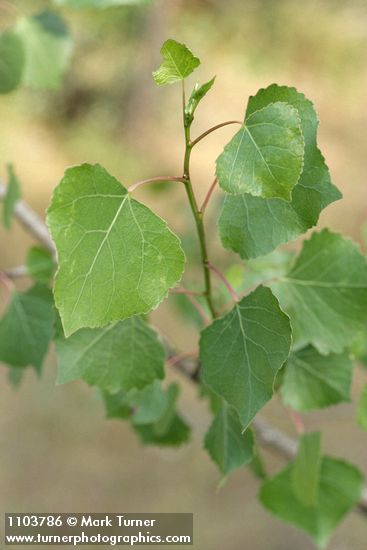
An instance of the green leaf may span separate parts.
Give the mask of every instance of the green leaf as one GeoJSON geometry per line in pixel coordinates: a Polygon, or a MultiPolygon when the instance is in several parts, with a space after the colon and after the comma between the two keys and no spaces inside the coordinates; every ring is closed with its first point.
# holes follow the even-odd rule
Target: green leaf
{"type": "Polygon", "coordinates": [[[200,60],[192,54],[192,52],[183,44],[179,43],[172,39],[168,39],[163,45],[161,49],[161,54],[163,58],[163,61],[161,65],[157,70],[153,72],[153,77],[157,85],[161,86],[163,85],[172,84],[183,80],[193,72],[200,64],[200,60]]]}
{"type": "Polygon", "coordinates": [[[280,199],[266,199],[245,194],[238,196],[226,195],[219,220],[219,228],[221,240],[224,247],[231,249],[245,259],[253,258],[270,253],[281,244],[286,243],[297,238],[317,223],[320,212],[331,203],[340,199],[341,195],[331,182],[328,169],[319,150],[315,149],[314,153],[306,161],[299,181],[293,190],[291,203],[280,199]]]}
{"type": "Polygon", "coordinates": [[[356,244],[338,234],[332,233],[325,229],[318,233],[314,233],[310,239],[304,242],[302,250],[288,274],[272,287],[277,295],[283,308],[290,316],[294,340],[300,345],[312,344],[321,353],[340,352],[353,341],[358,331],[364,327],[367,320],[367,263],[356,244]]]}
{"type": "Polygon", "coordinates": [[[144,445],[170,446],[174,447],[179,446],[188,441],[190,434],[190,429],[187,423],[177,414],[176,414],[170,424],[168,429],[164,432],[159,431],[157,432],[154,424],[137,425],[133,425],[135,431],[144,445]]]}
{"type": "MultiPolygon", "coordinates": [[[[291,250],[278,249],[265,256],[250,260],[245,263],[237,264],[233,264],[229,269],[225,271],[225,275],[238,294],[243,294],[254,288],[260,284],[266,284],[273,280],[277,280],[286,274],[293,262],[295,254],[291,250]]],[[[226,301],[228,301],[228,291],[226,294],[226,301]]]]}
{"type": "Polygon", "coordinates": [[[205,437],[204,445],[212,459],[217,465],[222,474],[226,476],[232,471],[250,462],[253,457],[254,436],[250,428],[244,432],[237,413],[234,408],[230,406],[223,400],[221,409],[214,418],[212,423],[205,437]]]}
{"type": "Polygon", "coordinates": [[[3,224],[6,229],[10,229],[15,205],[17,201],[21,198],[21,190],[19,181],[16,176],[13,167],[10,163],[7,167],[8,173],[8,183],[6,193],[3,200],[3,224]]]}
{"type": "Polygon", "coordinates": [[[216,320],[202,332],[200,343],[200,358],[204,383],[221,396],[237,410],[242,424],[245,429],[256,414],[272,396],[274,382],[277,372],[288,357],[291,341],[291,332],[289,319],[280,308],[277,300],[268,288],[260,286],[252,293],[244,298],[225,316],[216,320]]]}
{"type": "Polygon", "coordinates": [[[365,327],[364,329],[358,332],[355,337],[350,347],[353,357],[358,360],[363,367],[367,367],[367,331],[365,327]]]}
{"type": "Polygon", "coordinates": [[[313,507],[317,505],[318,501],[321,460],[321,432],[305,433],[300,439],[297,457],[294,462],[291,474],[294,492],[299,501],[306,507],[313,507]]]}
{"type": "Polygon", "coordinates": [[[152,0],[54,0],[54,3],[57,5],[79,9],[82,8],[95,8],[102,9],[106,8],[119,6],[140,5],[150,4],[152,0]]]}
{"type": "Polygon", "coordinates": [[[290,201],[292,190],[298,181],[302,171],[304,152],[304,141],[300,125],[300,120],[297,110],[290,105],[282,102],[277,102],[268,105],[246,117],[243,127],[235,135],[218,158],[216,172],[219,184],[228,193],[237,195],[245,193],[266,198],[280,198],[290,201]]]}
{"type": "Polygon", "coordinates": [[[158,306],[168,292],[180,279],[183,271],[185,258],[178,238],[170,231],[165,222],[144,205],[132,199],[125,188],[101,166],[84,165],[67,170],[63,179],[55,191],[48,211],[47,222],[57,249],[59,266],[55,282],[55,300],[61,316],[66,337],[80,328],[102,326],[112,321],[127,318],[133,315],[146,313],[158,306]]]}
{"type": "Polygon", "coordinates": [[[174,406],[178,393],[178,387],[174,384],[169,387],[167,391],[163,390],[159,382],[155,381],[154,383],[140,390],[134,390],[129,393],[129,401],[133,409],[132,422],[136,425],[157,423],[162,417],[166,416],[167,410],[169,406],[174,406]]]}
{"type": "Polygon", "coordinates": [[[250,97],[247,109],[247,116],[275,102],[285,102],[296,109],[300,118],[300,123],[305,142],[305,152],[303,170],[298,182],[293,189],[291,203],[276,198],[264,199],[245,194],[240,197],[226,196],[219,222],[220,233],[223,245],[239,253],[242,258],[250,258],[269,253],[281,244],[294,239],[316,224],[321,210],[331,203],[341,198],[341,194],[331,182],[329,172],[322,155],[316,145],[318,122],[317,116],[312,103],[294,88],[272,84],[268,88],[260,90],[255,96],[250,97]]]}
{"type": "Polygon", "coordinates": [[[21,81],[24,67],[25,57],[23,44],[19,37],[12,31],[7,31],[0,34],[0,94],[8,93],[17,88],[21,81]]]}
{"type": "Polygon", "coordinates": [[[353,366],[348,353],[321,355],[312,345],[291,354],[286,366],[281,389],[281,393],[284,404],[298,411],[308,411],[350,401],[350,393],[353,371],[353,366]]]}
{"type": "Polygon", "coordinates": [[[266,468],[259,450],[258,445],[255,444],[253,448],[253,457],[248,466],[255,477],[260,480],[264,480],[268,477],[267,476],[266,468]]]}
{"type": "Polygon", "coordinates": [[[215,81],[215,76],[209,81],[200,86],[198,83],[196,83],[188,101],[187,105],[185,108],[185,114],[189,122],[191,123],[194,117],[194,114],[199,103],[211,89],[215,81]]]}
{"type": "Polygon", "coordinates": [[[365,384],[363,388],[358,402],[357,413],[357,421],[359,426],[363,429],[367,431],[367,384],[365,384]]]}
{"type": "Polygon", "coordinates": [[[26,369],[14,367],[9,367],[8,370],[8,379],[10,384],[14,389],[18,389],[19,388],[23,378],[26,369]]]}
{"type": "Polygon", "coordinates": [[[108,418],[130,419],[134,425],[150,424],[158,422],[165,414],[169,405],[177,398],[177,389],[173,384],[167,391],[163,390],[159,381],[155,380],[151,385],[146,386],[140,390],[134,389],[127,392],[122,390],[113,394],[103,391],[102,393],[108,418]]]}
{"type": "Polygon", "coordinates": [[[41,13],[33,16],[21,18],[17,23],[16,28],[16,32],[24,44],[25,52],[25,68],[23,76],[23,83],[34,88],[47,88],[54,89],[60,86],[70,61],[73,45],[67,28],[63,20],[55,13],[49,11],[45,11],[41,13]]]}
{"type": "MultiPolygon", "coordinates": [[[[184,420],[180,417],[176,411],[176,404],[179,393],[179,388],[177,384],[172,383],[165,392],[158,397],[159,401],[164,402],[164,408],[160,415],[156,415],[157,419],[153,422],[144,424],[141,417],[137,423],[135,415],[132,418],[133,422],[133,426],[135,430],[144,444],[153,444],[165,446],[177,446],[187,441],[189,436],[190,431],[189,427],[184,420]]],[[[155,404],[154,409],[157,410],[155,404]]]]}
{"type": "Polygon", "coordinates": [[[305,155],[316,147],[316,142],[318,123],[317,114],[311,101],[306,98],[303,94],[297,91],[295,87],[281,86],[273,84],[265,88],[259,90],[255,96],[250,96],[246,111],[246,117],[273,103],[280,102],[284,102],[290,105],[296,109],[300,119],[300,123],[305,142],[305,155]]]}
{"type": "MultiPolygon", "coordinates": [[[[195,304],[189,299],[187,295],[181,294],[172,294],[170,297],[172,303],[177,312],[184,321],[194,325],[195,326],[200,329],[204,327],[204,321],[195,304]]],[[[198,296],[198,301],[204,309],[208,306],[204,297],[198,296]]]]}
{"type": "Polygon", "coordinates": [[[50,251],[44,248],[37,246],[35,246],[30,248],[27,255],[26,264],[27,270],[30,276],[35,280],[40,282],[47,283],[51,280],[54,270],[54,263],[52,255],[50,251]]]}
{"type": "Polygon", "coordinates": [[[200,398],[206,398],[208,402],[209,409],[213,415],[217,415],[222,409],[223,399],[201,380],[200,379],[199,394],[200,398]]]}
{"type": "Polygon", "coordinates": [[[101,393],[104,403],[107,419],[115,419],[113,418],[121,419],[127,419],[131,417],[132,412],[128,393],[124,391],[120,391],[112,394],[103,390],[101,393]]]}
{"type": "Polygon", "coordinates": [[[306,506],[299,501],[293,491],[292,475],[293,465],[289,465],[281,472],[273,478],[264,482],[261,489],[259,497],[264,506],[279,518],[307,532],[320,547],[325,547],[333,531],[343,518],[357,503],[363,489],[363,476],[357,468],[343,461],[324,456],[321,462],[318,504],[312,507],[306,506]]]}
{"type": "Polygon", "coordinates": [[[127,391],[133,388],[142,388],[150,384],[157,378],[162,379],[164,375],[164,369],[165,351],[156,334],[140,317],[133,317],[128,319],[111,324],[104,328],[92,329],[82,329],[68,338],[64,337],[60,330],[56,340],[56,348],[58,359],[58,383],[61,384],[75,380],[82,379],[90,385],[95,386],[112,393],[123,389],[127,391]]]}
{"type": "Polygon", "coordinates": [[[37,284],[24,293],[14,291],[9,307],[0,322],[0,360],[10,366],[19,368],[33,365],[39,372],[53,335],[54,310],[51,291],[45,286],[41,284],[37,284]]]}

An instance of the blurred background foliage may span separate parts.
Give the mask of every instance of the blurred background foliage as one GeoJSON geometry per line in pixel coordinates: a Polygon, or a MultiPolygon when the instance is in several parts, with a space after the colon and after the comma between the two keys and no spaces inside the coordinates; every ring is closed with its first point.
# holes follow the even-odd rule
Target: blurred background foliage
{"type": "MultiPolygon", "coordinates": [[[[68,22],[75,46],[72,62],[61,89],[46,91],[23,89],[0,97],[0,174],[5,179],[7,162],[14,162],[26,199],[42,215],[55,185],[68,165],[98,161],[126,185],[149,176],[181,173],[183,142],[179,87],[156,88],[150,74],[159,65],[161,44],[168,36],[186,43],[204,62],[195,76],[203,82],[217,74],[215,85],[197,112],[193,130],[198,134],[216,123],[242,117],[248,96],[273,82],[295,86],[314,102],[321,121],[320,141],[335,184],[342,190],[345,198],[329,207],[321,216],[320,224],[349,235],[362,244],[362,227],[367,217],[366,205],[367,91],[367,3],[363,0],[310,0],[306,3],[289,0],[155,0],[147,5],[118,7],[104,10],[64,8],[47,0],[0,0],[0,31],[10,28],[18,16],[53,8],[68,22]]],[[[0,509],[23,511],[195,511],[196,548],[239,550],[245,547],[278,550],[313,548],[306,537],[270,518],[256,501],[257,483],[246,470],[237,472],[217,495],[218,473],[201,449],[201,439],[209,421],[206,407],[197,403],[194,388],[184,388],[180,407],[194,428],[193,443],[178,451],[144,449],[125,425],[103,419],[103,405],[93,392],[79,383],[55,388],[55,362],[52,356],[41,383],[30,372],[15,394],[2,374],[0,429],[0,509]]],[[[351,459],[367,471],[366,435],[355,426],[353,403],[306,416],[307,429],[325,428],[325,450],[351,459]]],[[[196,239],[182,190],[171,183],[138,191],[139,198],[148,203],[181,234],[189,260],[197,261],[196,239]]],[[[152,317],[175,344],[185,350],[197,348],[195,324],[201,323],[196,315],[193,325],[185,322],[193,313],[182,297],[172,297],[152,317]]],[[[231,126],[211,135],[193,154],[193,178],[200,202],[213,178],[215,158],[233,133],[231,126]]],[[[238,285],[256,280],[256,267],[244,268],[234,254],[219,251],[216,218],[221,199],[219,192],[209,208],[208,223],[211,256],[238,285]]],[[[0,228],[0,268],[22,264],[31,240],[16,224],[11,233],[0,228]]],[[[332,549],[365,550],[367,526],[362,518],[353,513],[336,533],[332,549]]],[[[290,423],[276,400],[264,411],[278,425],[291,432],[290,423]]],[[[187,285],[201,285],[195,265],[186,276],[187,285]]],[[[274,456],[265,455],[270,471],[280,467],[281,461],[274,456]]],[[[274,257],[267,261],[269,272],[280,267],[274,257]]],[[[355,394],[365,374],[359,374],[355,382],[355,394]]]]}

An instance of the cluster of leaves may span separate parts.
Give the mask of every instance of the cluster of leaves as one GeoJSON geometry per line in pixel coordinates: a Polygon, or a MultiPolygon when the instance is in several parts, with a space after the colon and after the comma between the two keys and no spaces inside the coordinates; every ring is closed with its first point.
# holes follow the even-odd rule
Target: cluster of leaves
{"type": "MultiPolygon", "coordinates": [[[[73,41],[64,18],[54,11],[48,10],[28,16],[20,15],[12,28],[0,33],[0,94],[5,94],[11,92],[23,84],[35,89],[57,89],[61,84],[65,73],[69,66],[73,49],[73,41]]],[[[101,9],[115,6],[142,5],[149,4],[152,0],[53,0],[55,6],[77,8],[96,8],[101,9]]]]}
{"type": "MultiPolygon", "coordinates": [[[[275,477],[267,478],[257,452],[255,433],[250,426],[256,415],[277,390],[284,404],[297,411],[305,412],[349,401],[353,369],[351,353],[367,324],[367,260],[354,242],[328,230],[316,231],[303,244],[297,257],[277,253],[277,247],[294,239],[315,225],[322,209],[342,196],[331,181],[328,169],[317,144],[318,119],[312,103],[295,89],[274,84],[250,97],[243,123],[217,159],[216,178],[225,195],[218,223],[222,244],[248,261],[234,277],[239,298],[227,312],[202,329],[200,338],[201,392],[208,400],[214,417],[205,437],[205,447],[224,476],[247,463],[264,478],[260,493],[261,502],[278,517],[308,532],[319,545],[324,546],[335,526],[356,503],[362,491],[363,477],[356,467],[321,454],[320,434],[306,434],[301,438],[297,458],[275,477]]],[[[162,386],[167,351],[161,337],[148,323],[147,314],[158,306],[182,277],[186,258],[179,239],[161,218],[135,199],[125,187],[101,166],[85,164],[68,169],[54,192],[47,214],[47,224],[56,246],[58,267],[52,294],[47,285],[53,270],[53,256],[39,249],[30,252],[27,269],[36,282],[25,294],[14,290],[9,307],[0,321],[0,360],[17,370],[30,364],[39,371],[51,340],[55,338],[59,372],[58,383],[81,379],[102,391],[108,417],[127,419],[145,444],[179,445],[188,439],[189,427],[176,410],[178,386],[162,386]]],[[[152,75],[159,86],[184,81],[201,63],[186,46],[169,39],[162,47],[163,64],[152,75]]],[[[214,84],[214,79],[202,85],[196,84],[184,108],[184,122],[187,137],[198,105],[214,84]]],[[[365,388],[357,411],[360,427],[367,428],[367,393],[365,388]]],[[[14,184],[9,185],[5,220],[14,204],[14,184]]],[[[191,181],[186,173],[181,180],[190,193],[191,181]]],[[[193,141],[186,142],[186,155],[191,152],[193,141]]],[[[195,199],[190,200],[195,215],[195,199]]]]}
{"type": "Polygon", "coordinates": [[[0,93],[4,94],[12,91],[22,84],[36,89],[43,88],[49,89],[56,88],[60,85],[71,58],[73,44],[66,23],[59,15],[52,11],[44,11],[34,15],[19,17],[13,28],[3,32],[0,36],[0,93]]]}

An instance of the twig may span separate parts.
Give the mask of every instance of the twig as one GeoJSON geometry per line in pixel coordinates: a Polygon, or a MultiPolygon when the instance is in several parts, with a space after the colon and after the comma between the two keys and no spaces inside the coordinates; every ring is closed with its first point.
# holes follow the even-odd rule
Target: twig
{"type": "Polygon", "coordinates": [[[288,409],[290,420],[291,418],[292,423],[295,428],[297,434],[300,435],[304,434],[305,430],[305,426],[301,415],[299,412],[290,408],[288,409]]]}
{"type": "Polygon", "coordinates": [[[217,178],[215,178],[209,189],[205,198],[203,202],[201,208],[200,206],[199,212],[202,216],[204,212],[210,199],[213,192],[217,184],[217,178]]]}
{"type": "MultiPolygon", "coordinates": [[[[14,215],[18,221],[22,224],[25,230],[38,240],[42,245],[53,253],[55,253],[55,247],[45,224],[35,211],[28,206],[24,201],[20,200],[16,202],[14,209],[14,215]]],[[[6,196],[6,186],[0,181],[0,201],[6,196]]]]}
{"type": "Polygon", "coordinates": [[[235,120],[231,120],[223,123],[221,123],[209,129],[200,135],[194,140],[191,142],[191,146],[193,147],[208,135],[217,130],[228,125],[234,124],[238,124],[243,125],[243,122],[235,120]]]}
{"type": "Polygon", "coordinates": [[[15,279],[23,277],[29,276],[29,273],[27,268],[25,265],[22,265],[9,269],[5,271],[6,276],[11,279],[15,279]]]}
{"type": "Polygon", "coordinates": [[[7,274],[3,272],[0,272],[0,284],[1,282],[9,293],[9,294],[15,289],[13,281],[9,278],[7,274]]]}
{"type": "Polygon", "coordinates": [[[163,182],[180,182],[185,183],[185,179],[181,177],[171,176],[161,176],[163,177],[158,177],[150,178],[138,181],[128,187],[128,192],[132,192],[137,188],[143,185],[152,183],[163,182]]]}
{"type": "Polygon", "coordinates": [[[10,2],[6,0],[0,0],[0,9],[6,10],[18,16],[18,15],[22,13],[20,9],[16,6],[14,5],[10,2]]]}
{"type": "MultiPolygon", "coordinates": [[[[257,440],[262,446],[266,447],[287,459],[293,459],[297,453],[298,443],[286,434],[277,428],[273,426],[258,414],[251,424],[256,432],[257,440]]],[[[44,234],[48,235],[48,242],[52,243],[45,225],[33,211],[30,207],[22,203],[25,206],[17,210],[16,216],[19,220],[29,231],[34,236],[39,236],[39,242],[45,246],[44,234]],[[36,220],[36,227],[31,227],[32,221],[36,220]],[[24,215],[27,221],[22,220],[24,215]],[[29,213],[33,214],[30,217],[29,213]]],[[[186,357],[174,363],[174,367],[188,379],[194,383],[198,383],[200,366],[198,361],[193,361],[186,357]]],[[[360,511],[367,515],[367,486],[365,486],[357,506],[360,511]]],[[[176,355],[172,348],[161,334],[161,337],[168,351],[168,356],[176,355]]],[[[5,187],[0,183],[0,201],[5,193],[5,187]]]]}
{"type": "Polygon", "coordinates": [[[204,324],[205,325],[211,324],[210,323],[210,319],[206,312],[202,306],[198,301],[194,299],[194,297],[187,293],[186,297],[195,308],[199,314],[204,324]]]}
{"type": "Polygon", "coordinates": [[[194,351],[184,352],[175,355],[171,355],[168,359],[166,363],[168,367],[170,367],[174,366],[178,363],[182,362],[184,359],[191,358],[196,358],[197,360],[198,355],[198,351],[196,350],[192,350],[194,351]]]}
{"type": "Polygon", "coordinates": [[[208,266],[210,270],[218,276],[218,277],[224,284],[228,290],[232,298],[235,303],[238,303],[239,299],[236,292],[235,291],[223,273],[222,273],[210,262],[208,262],[208,266]]]}

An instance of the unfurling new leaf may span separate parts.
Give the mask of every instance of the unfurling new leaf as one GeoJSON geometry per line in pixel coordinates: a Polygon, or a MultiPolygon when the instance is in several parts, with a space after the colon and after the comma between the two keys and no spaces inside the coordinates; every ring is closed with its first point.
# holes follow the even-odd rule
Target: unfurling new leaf
{"type": "Polygon", "coordinates": [[[195,111],[198,106],[200,102],[205,96],[209,92],[213,85],[215,80],[214,76],[211,80],[202,85],[196,84],[191,94],[186,107],[185,106],[185,111],[186,121],[190,124],[193,120],[195,111]]]}
{"type": "Polygon", "coordinates": [[[169,39],[162,45],[161,52],[163,59],[161,66],[153,73],[153,77],[157,85],[161,86],[163,85],[172,84],[183,80],[191,74],[200,64],[200,59],[194,56],[190,50],[184,45],[172,39],[169,39]]]}

